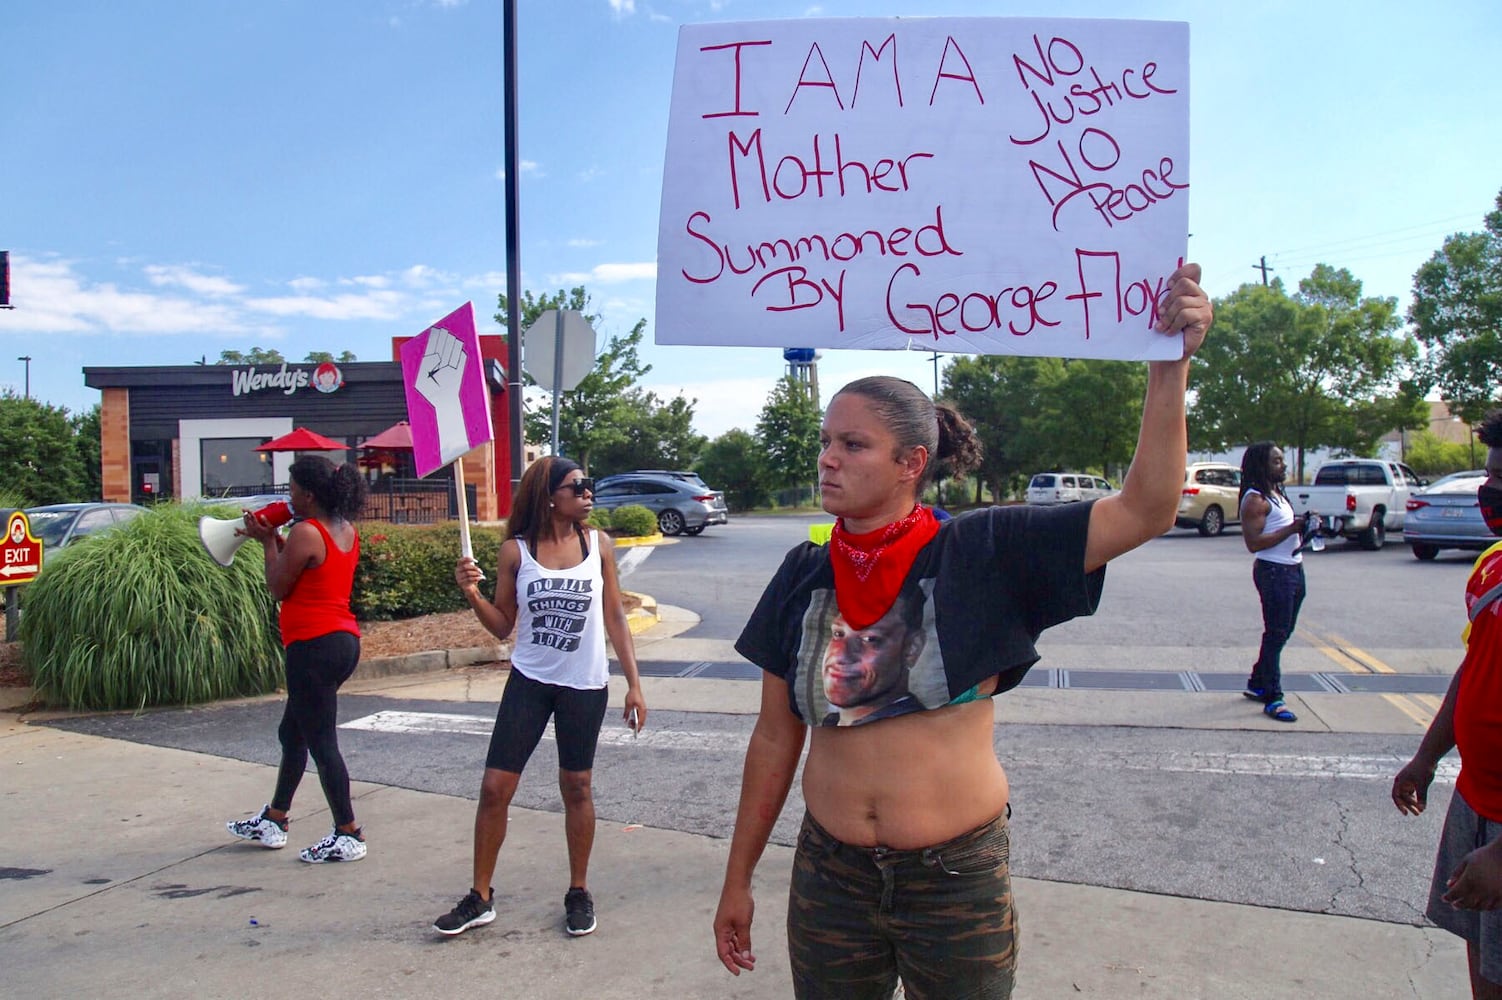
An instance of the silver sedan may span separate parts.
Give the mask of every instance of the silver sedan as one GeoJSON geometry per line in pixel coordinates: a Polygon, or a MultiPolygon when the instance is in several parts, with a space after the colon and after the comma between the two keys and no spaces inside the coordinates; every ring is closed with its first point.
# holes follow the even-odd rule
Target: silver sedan
{"type": "Polygon", "coordinates": [[[1488,528],[1480,512],[1477,499],[1477,490],[1487,476],[1484,470],[1470,470],[1445,476],[1428,487],[1413,494],[1407,502],[1403,532],[1404,541],[1408,543],[1414,556],[1421,560],[1434,560],[1441,549],[1483,550],[1499,540],[1488,528]]]}

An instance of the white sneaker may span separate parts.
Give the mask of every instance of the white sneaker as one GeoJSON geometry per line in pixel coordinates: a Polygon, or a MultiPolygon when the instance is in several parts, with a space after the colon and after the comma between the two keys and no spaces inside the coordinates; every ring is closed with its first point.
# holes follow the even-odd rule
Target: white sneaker
{"type": "Polygon", "coordinates": [[[353,834],[342,832],[336,828],[326,837],[314,845],[301,851],[299,856],[302,861],[317,864],[331,862],[351,862],[363,859],[367,853],[367,846],[359,829],[353,834]]]}
{"type": "Polygon", "coordinates": [[[251,818],[235,821],[231,821],[226,824],[228,832],[238,838],[258,843],[262,846],[271,849],[283,848],[287,842],[287,830],[285,822],[279,823],[269,818],[267,814],[270,805],[263,807],[260,813],[251,818]]]}

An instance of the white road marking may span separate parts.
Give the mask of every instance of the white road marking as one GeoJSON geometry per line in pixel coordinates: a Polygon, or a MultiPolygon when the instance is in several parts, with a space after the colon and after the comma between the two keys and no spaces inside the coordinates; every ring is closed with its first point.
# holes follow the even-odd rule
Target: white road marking
{"type": "Polygon", "coordinates": [[[618,578],[623,580],[633,571],[640,566],[652,552],[652,548],[648,546],[633,546],[617,558],[617,564],[618,578]]]}
{"type": "MultiPolygon", "coordinates": [[[[409,735],[442,733],[490,737],[494,726],[494,717],[443,713],[383,711],[339,725],[343,729],[409,735]]],[[[636,737],[629,730],[612,725],[612,718],[608,716],[600,736],[599,745],[623,747],[639,746],[657,749],[690,750],[744,750],[747,738],[734,734],[668,730],[646,728],[636,737]]],[[[555,737],[551,721],[542,738],[551,740],[555,737]]]]}
{"type": "MultiPolygon", "coordinates": [[[[1331,778],[1389,782],[1408,760],[1397,754],[1339,755],[1167,751],[1145,754],[1058,748],[1036,748],[1026,755],[1002,760],[1006,766],[1107,769],[1298,778],[1331,778]]],[[[341,729],[410,735],[445,733],[490,737],[495,720],[489,716],[443,713],[383,711],[342,724],[341,729]]],[[[667,730],[648,727],[636,738],[609,715],[599,741],[604,746],[737,753],[744,752],[748,737],[740,733],[667,730]]],[[[1460,767],[1454,757],[1440,761],[1435,781],[1453,785],[1460,767]]],[[[554,739],[551,723],[543,738],[554,739]]]]}

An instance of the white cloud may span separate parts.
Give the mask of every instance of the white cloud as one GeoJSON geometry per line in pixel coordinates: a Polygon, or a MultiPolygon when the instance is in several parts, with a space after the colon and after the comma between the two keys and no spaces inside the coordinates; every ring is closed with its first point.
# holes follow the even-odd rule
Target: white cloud
{"type": "Polygon", "coordinates": [[[0,312],[0,329],[42,333],[128,333],[163,334],[246,331],[254,329],[229,303],[196,301],[179,295],[123,290],[111,282],[92,282],[76,273],[74,262],[60,259],[42,261],[12,254],[12,291],[13,311],[0,312]]]}
{"type": "Polygon", "coordinates": [[[410,321],[414,329],[449,311],[464,291],[484,289],[485,295],[472,295],[488,306],[495,290],[504,287],[505,274],[455,275],[422,263],[390,273],[324,278],[302,275],[286,281],[270,295],[246,295],[247,286],[188,267],[129,261],[117,272],[141,276],[137,289],[90,276],[82,263],[55,257],[38,258],[12,254],[13,311],[0,311],[0,334],[121,334],[279,337],[305,329],[308,323],[351,321],[358,323],[410,321]]]}
{"type": "Polygon", "coordinates": [[[635,0],[608,0],[612,12],[618,16],[629,16],[634,14],[636,10],[635,0]]]}
{"type": "MultiPolygon", "coordinates": [[[[525,160],[519,160],[518,165],[519,173],[523,176],[530,176],[534,178],[542,178],[546,176],[542,171],[540,165],[537,161],[525,160]]],[[[497,180],[504,181],[506,176],[505,167],[498,167],[494,175],[497,180]]]]}
{"type": "Polygon", "coordinates": [[[677,384],[661,383],[644,383],[641,388],[652,391],[665,402],[681,394],[694,402],[693,426],[696,431],[713,439],[736,427],[754,433],[756,420],[775,382],[775,377],[753,377],[677,384]]]}
{"type": "Polygon", "coordinates": [[[303,317],[322,320],[390,320],[399,318],[406,312],[405,301],[399,293],[377,291],[363,294],[345,294],[327,297],[299,296],[248,298],[243,303],[247,309],[282,317],[303,317]]]}
{"type": "Polygon", "coordinates": [[[158,265],[148,265],[143,269],[151,284],[159,286],[177,286],[202,295],[215,296],[234,295],[244,291],[244,287],[233,283],[223,278],[203,274],[184,266],[158,265]]]}
{"type": "Polygon", "coordinates": [[[425,265],[420,264],[409,267],[400,273],[400,277],[403,283],[412,288],[426,289],[436,284],[449,279],[435,269],[425,265]]]}
{"type": "Polygon", "coordinates": [[[634,263],[607,263],[597,265],[588,272],[567,272],[554,276],[550,283],[566,285],[591,284],[608,284],[640,280],[655,280],[658,266],[654,261],[634,263]]]}
{"type": "Polygon", "coordinates": [[[597,239],[579,238],[572,238],[567,241],[566,245],[572,248],[590,248],[602,245],[602,241],[597,239]]]}

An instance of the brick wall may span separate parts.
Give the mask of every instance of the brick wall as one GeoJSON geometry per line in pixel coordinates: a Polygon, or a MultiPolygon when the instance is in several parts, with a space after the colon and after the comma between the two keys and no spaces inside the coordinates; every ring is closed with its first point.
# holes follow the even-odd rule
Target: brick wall
{"type": "Polygon", "coordinates": [[[101,409],[101,483],[103,500],[113,502],[132,502],[129,409],[129,390],[125,388],[106,388],[102,390],[101,409]]]}

